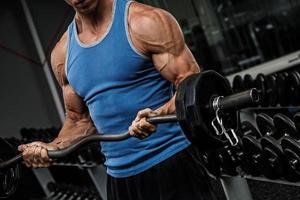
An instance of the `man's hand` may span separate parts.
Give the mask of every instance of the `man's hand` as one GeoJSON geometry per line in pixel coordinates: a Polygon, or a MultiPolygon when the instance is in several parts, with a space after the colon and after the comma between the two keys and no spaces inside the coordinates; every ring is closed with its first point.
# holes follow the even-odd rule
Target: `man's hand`
{"type": "Polygon", "coordinates": [[[60,149],[59,145],[58,144],[38,142],[32,142],[32,143],[20,145],[18,148],[18,150],[22,152],[24,161],[25,161],[25,165],[28,167],[34,168],[38,168],[49,167],[51,164],[51,160],[48,156],[48,150],[56,150],[60,149]]]}
{"type": "Polygon", "coordinates": [[[149,117],[153,116],[157,116],[158,114],[157,112],[150,110],[152,109],[147,108],[138,112],[136,117],[134,121],[132,123],[128,130],[129,130],[130,135],[138,138],[143,139],[147,137],[156,131],[156,125],[154,125],[146,121],[146,118],[149,117]]]}

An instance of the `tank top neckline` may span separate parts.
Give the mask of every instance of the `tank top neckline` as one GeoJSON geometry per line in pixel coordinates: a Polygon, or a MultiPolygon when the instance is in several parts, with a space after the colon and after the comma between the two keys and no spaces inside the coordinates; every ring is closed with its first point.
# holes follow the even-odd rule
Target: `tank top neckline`
{"type": "Polygon", "coordinates": [[[117,0],[113,0],[113,5],[112,12],[111,21],[105,33],[98,39],[94,42],[87,44],[81,42],[78,36],[77,26],[75,18],[74,18],[73,22],[74,26],[73,25],[73,30],[77,44],[83,48],[90,48],[95,46],[99,44],[106,38],[108,34],[111,30],[114,23],[115,18],[116,8],[117,0]]]}

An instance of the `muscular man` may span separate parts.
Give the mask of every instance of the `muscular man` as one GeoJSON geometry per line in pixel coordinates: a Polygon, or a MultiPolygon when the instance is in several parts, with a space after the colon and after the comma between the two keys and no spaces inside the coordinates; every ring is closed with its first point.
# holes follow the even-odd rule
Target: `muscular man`
{"type": "Polygon", "coordinates": [[[52,52],[51,61],[54,73],[63,91],[66,113],[66,118],[62,128],[57,138],[49,144],[37,142],[20,146],[27,167],[48,167],[52,161],[48,159],[47,150],[62,149],[91,134],[100,133],[121,133],[128,129],[132,137],[126,140],[118,142],[101,142],[101,148],[106,158],[105,164],[107,168],[108,178],[107,188],[109,200],[141,200],[145,199],[158,200],[188,200],[213,199],[206,174],[199,163],[190,144],[176,123],[163,124],[156,126],[146,122],[145,118],[149,116],[174,113],[175,109],[173,91],[172,87],[177,86],[185,78],[194,73],[199,73],[199,68],[193,56],[184,41],[183,35],[175,19],[166,11],[135,2],[123,0],[65,0],[69,5],[73,7],[76,12],[75,18],[52,52]]]}

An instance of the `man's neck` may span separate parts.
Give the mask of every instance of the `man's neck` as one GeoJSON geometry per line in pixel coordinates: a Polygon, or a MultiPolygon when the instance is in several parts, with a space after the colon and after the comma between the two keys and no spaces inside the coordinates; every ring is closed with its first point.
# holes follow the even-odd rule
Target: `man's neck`
{"type": "Polygon", "coordinates": [[[78,27],[78,31],[81,32],[84,30],[87,31],[94,33],[98,33],[98,32],[102,25],[106,23],[111,20],[113,20],[111,18],[113,10],[113,4],[114,0],[104,0],[100,1],[95,10],[88,14],[82,14],[78,12],[76,13],[75,17],[78,27]]]}

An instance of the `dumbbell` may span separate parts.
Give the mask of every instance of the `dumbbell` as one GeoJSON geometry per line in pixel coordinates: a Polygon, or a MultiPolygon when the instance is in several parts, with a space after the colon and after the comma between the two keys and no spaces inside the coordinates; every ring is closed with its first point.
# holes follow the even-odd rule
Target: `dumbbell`
{"type": "Polygon", "coordinates": [[[212,151],[208,151],[201,153],[200,158],[205,168],[209,173],[215,177],[220,177],[221,174],[220,163],[218,159],[218,156],[217,151],[216,151],[210,150],[212,151]]]}
{"type": "Polygon", "coordinates": [[[285,121],[287,117],[281,114],[277,114],[272,118],[266,114],[262,113],[257,116],[256,120],[258,128],[262,135],[265,135],[260,139],[260,143],[262,148],[262,155],[258,165],[261,172],[264,176],[270,179],[276,179],[280,178],[285,175],[284,162],[284,158],[283,151],[280,145],[280,139],[286,134],[293,134],[288,132],[281,126],[285,121]]]}
{"type": "MultiPolygon", "coordinates": [[[[220,164],[221,172],[222,174],[226,174],[231,176],[235,176],[238,175],[238,167],[241,166],[245,168],[245,166],[249,167],[247,160],[245,157],[245,155],[243,147],[242,140],[238,137],[239,138],[239,142],[237,145],[233,146],[227,145],[223,148],[218,151],[218,159],[220,164]]],[[[248,171],[249,172],[251,171],[252,174],[255,174],[255,172],[252,172],[250,168],[248,171]]]]}
{"type": "Polygon", "coordinates": [[[277,86],[276,90],[277,90],[278,103],[282,106],[288,106],[289,104],[289,99],[287,95],[288,94],[287,92],[288,88],[287,83],[289,74],[287,72],[283,72],[278,74],[277,75],[277,86]]]}
{"type": "Polygon", "coordinates": [[[300,101],[300,73],[297,71],[292,71],[294,72],[289,72],[289,74],[287,80],[287,88],[286,86],[287,92],[287,97],[285,98],[288,98],[291,105],[299,105],[300,101]]]}
{"type": "Polygon", "coordinates": [[[300,180],[300,138],[300,113],[296,113],[294,117],[294,126],[297,134],[294,136],[284,136],[281,140],[281,145],[283,149],[286,160],[286,174],[285,179],[292,182],[295,182],[300,180]]]}
{"type": "Polygon", "coordinates": [[[244,84],[243,79],[240,75],[236,75],[233,80],[232,85],[232,89],[234,93],[236,93],[244,91],[244,84]]]}
{"type": "Polygon", "coordinates": [[[253,77],[249,74],[245,74],[243,80],[243,85],[245,90],[250,89],[255,87],[254,82],[254,81],[253,77]]]}
{"type": "MultiPolygon", "coordinates": [[[[244,147],[242,141],[243,140],[239,138],[239,142],[236,146],[232,146],[226,145],[223,149],[219,151],[218,155],[221,169],[222,173],[233,176],[237,175],[238,173],[237,169],[239,166],[243,169],[245,173],[250,174],[254,176],[258,176],[259,174],[258,170],[257,169],[256,170],[254,164],[249,160],[252,160],[250,155],[245,153],[244,151],[244,147]]],[[[259,138],[262,136],[261,135],[257,129],[248,121],[243,121],[245,122],[242,122],[238,130],[238,135],[241,136],[247,136],[247,135],[251,137],[259,138]]]]}
{"type": "Polygon", "coordinates": [[[261,104],[263,107],[272,106],[276,106],[278,102],[277,103],[278,96],[276,91],[278,82],[277,81],[276,75],[272,75],[266,76],[262,74],[258,74],[256,77],[255,81],[255,85],[256,87],[259,91],[260,92],[261,104]]]}
{"type": "Polygon", "coordinates": [[[258,161],[261,157],[262,150],[261,145],[259,142],[259,140],[262,136],[260,133],[252,123],[247,121],[245,121],[241,123],[241,128],[242,142],[244,154],[242,159],[241,160],[241,166],[243,170],[247,174],[249,174],[253,176],[258,176],[262,173],[258,170],[258,161]]]}

